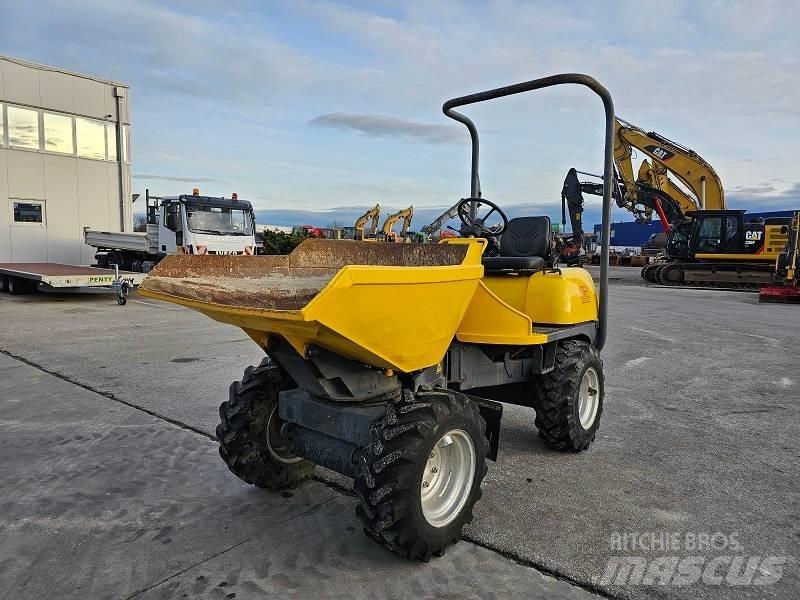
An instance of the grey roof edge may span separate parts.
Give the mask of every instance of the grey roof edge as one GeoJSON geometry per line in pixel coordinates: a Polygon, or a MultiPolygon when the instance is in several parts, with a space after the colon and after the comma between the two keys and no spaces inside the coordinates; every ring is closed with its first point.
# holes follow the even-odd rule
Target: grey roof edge
{"type": "Polygon", "coordinates": [[[129,90],[129,85],[121,82],[110,80],[65,69],[58,67],[54,67],[37,63],[23,59],[0,55],[0,61],[6,61],[37,70],[55,72],[90,80],[101,83],[125,88],[129,90]]]}

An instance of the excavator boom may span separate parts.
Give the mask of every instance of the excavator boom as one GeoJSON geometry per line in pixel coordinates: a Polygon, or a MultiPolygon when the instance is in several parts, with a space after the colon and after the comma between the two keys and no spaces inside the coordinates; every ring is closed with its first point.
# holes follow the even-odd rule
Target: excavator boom
{"type": "Polygon", "coordinates": [[[405,235],[408,231],[414,212],[413,206],[406,209],[401,210],[391,215],[385,220],[381,229],[381,233],[385,236],[390,234],[395,224],[401,220],[403,220],[403,225],[400,234],[401,236],[405,235]]]}
{"type": "Polygon", "coordinates": [[[722,210],[726,208],[722,183],[714,168],[695,152],[655,132],[648,132],[617,117],[615,128],[615,143],[614,154],[619,174],[629,191],[635,188],[636,182],[650,185],[667,193],[676,200],[684,212],[700,209],[711,210],[722,210]],[[633,179],[632,148],[639,150],[653,162],[639,171],[640,178],[633,179]],[[695,199],[685,193],[673,182],[669,181],[668,174],[673,175],[691,191],[695,199]]]}
{"type": "Polygon", "coordinates": [[[357,233],[357,238],[362,239],[377,232],[380,213],[380,205],[376,204],[373,208],[367,211],[356,220],[354,227],[357,233]],[[368,221],[371,221],[369,229],[369,233],[365,233],[365,227],[368,221]]]}
{"type": "Polygon", "coordinates": [[[419,230],[423,233],[430,236],[441,230],[447,221],[456,217],[457,215],[457,211],[460,201],[459,201],[437,217],[434,221],[427,225],[424,226],[419,230]]]}

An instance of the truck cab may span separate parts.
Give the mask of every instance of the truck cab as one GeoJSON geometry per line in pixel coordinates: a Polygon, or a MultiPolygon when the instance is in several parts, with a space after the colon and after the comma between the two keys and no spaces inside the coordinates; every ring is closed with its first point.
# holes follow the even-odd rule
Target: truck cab
{"type": "Polygon", "coordinates": [[[155,237],[158,246],[154,254],[198,254],[253,255],[256,247],[254,230],[255,220],[251,202],[239,200],[236,194],[229,198],[205,196],[195,193],[191,195],[183,195],[156,199],[156,203],[148,206],[148,234],[151,240],[155,237]],[[157,237],[152,235],[157,229],[157,237]]]}
{"type": "Polygon", "coordinates": [[[235,192],[231,198],[202,196],[196,188],[192,194],[168,197],[151,196],[148,189],[146,196],[147,222],[145,232],[116,232],[85,229],[84,234],[85,243],[96,248],[95,258],[99,267],[110,268],[113,264],[126,271],[147,272],[166,255],[181,254],[254,255],[256,250],[254,213],[250,202],[239,200],[235,192]]]}

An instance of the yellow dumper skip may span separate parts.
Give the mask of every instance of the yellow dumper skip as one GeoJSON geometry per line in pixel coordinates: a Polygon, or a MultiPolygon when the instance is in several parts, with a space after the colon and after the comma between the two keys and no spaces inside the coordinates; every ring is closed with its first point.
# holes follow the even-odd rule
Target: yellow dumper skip
{"type": "Polygon", "coordinates": [[[408,372],[428,367],[441,361],[479,284],[483,271],[480,261],[484,243],[477,241],[442,244],[384,244],[329,240],[307,240],[287,256],[171,256],[164,258],[150,274],[140,288],[142,295],[183,305],[197,310],[218,321],[242,327],[261,347],[268,347],[272,335],[282,336],[303,356],[308,345],[316,344],[348,357],[374,366],[408,372]]]}
{"type": "Polygon", "coordinates": [[[257,343],[267,350],[274,336],[285,338],[302,356],[312,343],[372,366],[408,373],[440,363],[453,339],[472,343],[523,345],[543,344],[553,339],[552,327],[538,328],[534,323],[552,325],[594,322],[597,318],[597,299],[591,278],[582,268],[523,276],[484,276],[481,256],[486,243],[480,239],[455,239],[439,244],[397,244],[311,239],[304,242],[288,256],[170,256],[163,259],[140,286],[140,294],[193,308],[218,321],[239,326],[257,343]]]}

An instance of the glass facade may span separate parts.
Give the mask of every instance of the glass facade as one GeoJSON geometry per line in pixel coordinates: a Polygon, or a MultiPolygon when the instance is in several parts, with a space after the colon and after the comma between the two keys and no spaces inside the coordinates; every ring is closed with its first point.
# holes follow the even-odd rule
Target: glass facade
{"type": "Polygon", "coordinates": [[[72,118],[65,115],[50,113],[43,113],[44,149],[47,151],[68,154],[74,154],[73,139],[73,131],[72,118]]]}
{"type": "MultiPolygon", "coordinates": [[[[118,156],[116,123],[97,120],[0,103],[0,146],[76,156],[97,160],[118,161],[118,156]]],[[[123,158],[126,163],[130,163],[130,129],[128,125],[123,125],[123,158]]]]}
{"type": "Polygon", "coordinates": [[[104,123],[81,118],[76,118],[77,153],[79,157],[98,159],[102,160],[106,158],[105,139],[105,132],[104,123]]]}
{"type": "Polygon", "coordinates": [[[117,136],[116,125],[113,123],[106,123],[107,156],[109,161],[117,161],[117,136]]]}
{"type": "Polygon", "coordinates": [[[7,106],[8,134],[8,142],[11,147],[34,149],[38,150],[40,148],[39,137],[39,112],[35,110],[11,106],[7,106]]]}

